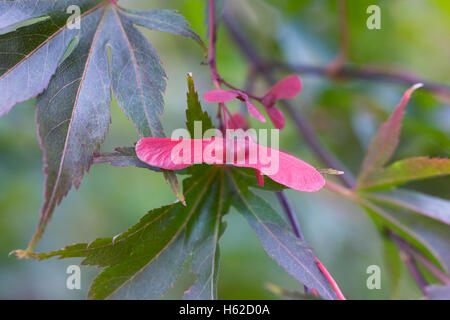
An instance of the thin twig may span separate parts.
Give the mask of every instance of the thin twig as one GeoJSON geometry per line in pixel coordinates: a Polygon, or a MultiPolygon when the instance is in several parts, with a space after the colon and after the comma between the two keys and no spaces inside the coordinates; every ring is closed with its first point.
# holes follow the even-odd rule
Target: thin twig
{"type": "Polygon", "coordinates": [[[330,76],[333,76],[340,71],[348,59],[349,55],[350,37],[347,14],[347,0],[338,0],[338,13],[339,35],[339,51],[337,57],[326,67],[328,72],[330,76]]]}
{"type": "Polygon", "coordinates": [[[221,88],[220,82],[219,80],[220,78],[217,71],[216,61],[215,48],[215,34],[216,36],[215,27],[215,17],[214,0],[209,0],[209,44],[208,59],[208,63],[210,67],[211,78],[213,82],[217,89],[221,88]]]}
{"type": "Polygon", "coordinates": [[[348,23],[347,4],[347,0],[338,0],[338,9],[339,31],[339,52],[338,57],[342,63],[342,64],[346,62],[349,57],[350,45],[350,31],[348,23]]]}
{"type": "MultiPolygon", "coordinates": [[[[301,231],[300,224],[299,226],[298,220],[290,204],[288,199],[285,194],[284,191],[279,191],[281,192],[276,192],[276,195],[286,214],[291,225],[295,235],[304,243],[305,239],[301,231]]],[[[309,289],[305,284],[304,286],[304,293],[307,294],[311,291],[309,289]]]]}
{"type": "Polygon", "coordinates": [[[305,239],[302,233],[297,219],[284,192],[280,191],[281,192],[276,192],[276,195],[286,214],[293,229],[294,233],[301,241],[305,241],[305,239]]]}
{"type": "Polygon", "coordinates": [[[318,267],[327,279],[331,285],[337,296],[339,300],[346,300],[346,299],[335,280],[334,279],[322,263],[315,257],[316,263],[318,267]]]}
{"type": "MultiPolygon", "coordinates": [[[[448,99],[450,99],[450,87],[449,85],[432,82],[409,73],[401,73],[374,67],[365,67],[350,65],[345,65],[333,75],[336,78],[347,78],[390,83],[404,84],[409,86],[418,83],[424,83],[423,89],[448,99]]],[[[290,64],[278,61],[266,61],[261,63],[263,70],[269,71],[276,69],[282,70],[290,72],[294,72],[305,75],[312,75],[329,77],[330,75],[327,66],[317,66],[297,64],[290,64]]]]}
{"type": "MultiPolygon", "coordinates": [[[[209,40],[208,63],[210,68],[211,78],[213,83],[217,89],[221,89],[221,78],[218,73],[217,68],[215,49],[215,44],[216,40],[215,38],[216,34],[215,25],[215,15],[214,0],[209,0],[209,40]]],[[[220,125],[221,129],[228,129],[229,125],[227,119],[227,110],[229,114],[229,112],[224,102],[219,103],[218,117],[220,121],[220,125]],[[222,115],[223,117],[223,124],[222,121],[222,115]]],[[[230,115],[229,119],[233,122],[233,119],[230,115]]]]}
{"type": "Polygon", "coordinates": [[[236,87],[228,82],[222,78],[220,78],[219,81],[223,84],[229,88],[233,90],[235,90],[243,92],[248,96],[253,99],[261,102],[262,101],[262,97],[260,97],[256,96],[249,92],[248,91],[250,90],[244,91],[236,87]]]}

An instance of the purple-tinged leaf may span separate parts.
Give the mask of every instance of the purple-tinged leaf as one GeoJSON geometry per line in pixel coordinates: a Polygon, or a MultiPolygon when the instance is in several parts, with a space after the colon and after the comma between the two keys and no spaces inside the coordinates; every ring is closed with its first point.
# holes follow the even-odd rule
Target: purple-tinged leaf
{"type": "Polygon", "coordinates": [[[383,234],[382,243],[382,248],[383,260],[385,263],[387,271],[387,275],[389,279],[390,291],[395,293],[400,283],[401,278],[401,274],[402,262],[398,247],[396,243],[387,234],[383,234]]]}
{"type": "Polygon", "coordinates": [[[74,38],[79,37],[82,30],[67,28],[67,20],[69,16],[65,11],[70,4],[78,4],[82,13],[80,18],[84,23],[84,18],[98,11],[101,6],[101,1],[79,1],[75,3],[71,1],[49,1],[35,2],[37,1],[0,1],[0,27],[5,27],[44,15],[50,16],[49,18],[7,33],[0,35],[0,46],[2,59],[0,59],[0,117],[8,112],[16,103],[27,100],[38,95],[45,90],[52,76],[55,72],[69,45],[74,38]]]}
{"type": "Polygon", "coordinates": [[[44,204],[41,210],[41,221],[32,242],[39,239],[55,207],[69,191],[72,186],[79,188],[84,172],[89,170],[92,160],[92,153],[98,149],[103,141],[108,130],[110,122],[110,84],[106,43],[110,35],[108,29],[112,22],[111,11],[103,6],[85,17],[82,21],[84,26],[81,30],[80,41],[72,53],[59,67],[48,88],[38,99],[36,103],[36,119],[38,126],[41,147],[44,153],[45,183],[44,204]]]}
{"type": "Polygon", "coordinates": [[[156,52],[141,33],[136,29],[135,25],[140,25],[153,30],[163,31],[190,37],[201,43],[199,37],[189,29],[186,20],[172,10],[150,10],[146,11],[126,10],[114,10],[114,23],[111,27],[115,36],[108,44],[111,48],[111,67],[114,94],[118,101],[119,105],[125,113],[132,121],[142,136],[165,136],[159,119],[163,111],[164,102],[162,94],[165,90],[166,84],[166,76],[156,52]]]}
{"type": "Polygon", "coordinates": [[[422,84],[416,84],[407,90],[391,115],[388,120],[381,125],[372,141],[365,157],[363,161],[358,179],[358,185],[362,185],[366,181],[367,177],[371,172],[380,168],[389,161],[397,147],[399,140],[401,131],[402,121],[404,115],[404,111],[413,91],[422,86],[422,84]]]}
{"type": "Polygon", "coordinates": [[[233,199],[232,205],[245,217],[260,239],[264,248],[270,257],[276,261],[281,266],[294,278],[305,285],[309,288],[315,288],[324,299],[336,299],[336,295],[330,287],[327,280],[317,266],[315,258],[307,244],[299,240],[280,216],[271,207],[268,203],[247,189],[244,183],[238,179],[234,172],[230,172],[229,177],[230,183],[235,191],[235,195],[233,199]]]}
{"type": "Polygon", "coordinates": [[[363,198],[363,193],[359,200],[364,209],[367,211],[378,227],[382,229],[387,228],[392,230],[413,245],[436,264],[442,266],[448,273],[450,270],[450,227],[441,222],[402,207],[375,200],[368,198],[363,198]]]}
{"type": "Polygon", "coordinates": [[[45,1],[29,0],[2,0],[0,3],[0,30],[32,19],[44,16],[49,16],[54,20],[58,20],[58,18],[63,18],[65,22],[69,16],[66,12],[67,8],[71,5],[76,5],[81,8],[82,13],[88,7],[92,7],[100,4],[103,0],[49,0],[45,1]]]}
{"type": "Polygon", "coordinates": [[[365,194],[366,197],[384,202],[393,204],[407,209],[444,223],[450,225],[450,201],[425,194],[413,191],[398,189],[394,190],[383,192],[374,192],[365,194]]]}
{"type": "Polygon", "coordinates": [[[450,300],[450,286],[432,285],[426,287],[426,295],[428,299],[433,300],[450,300]]]}
{"type": "Polygon", "coordinates": [[[165,90],[166,86],[166,76],[156,52],[141,33],[134,27],[134,22],[119,10],[114,10],[113,17],[114,23],[110,26],[114,35],[113,40],[108,43],[111,49],[111,72],[113,91],[120,107],[131,120],[136,127],[141,136],[164,136],[163,128],[160,122],[160,117],[163,112],[164,103],[162,94],[165,90]]]}
{"type": "Polygon", "coordinates": [[[141,10],[123,9],[121,12],[122,15],[126,15],[131,21],[136,24],[152,30],[166,32],[191,38],[196,41],[202,46],[204,46],[203,42],[197,34],[191,30],[189,24],[182,15],[178,14],[176,10],[163,10],[159,9],[147,10],[141,10]]]}

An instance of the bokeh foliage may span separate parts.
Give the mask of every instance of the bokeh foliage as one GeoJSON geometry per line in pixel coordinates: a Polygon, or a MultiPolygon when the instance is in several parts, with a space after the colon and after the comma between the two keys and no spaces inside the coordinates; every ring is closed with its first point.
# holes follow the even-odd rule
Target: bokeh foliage
{"type": "MultiPolygon", "coordinates": [[[[82,291],[70,291],[65,288],[65,268],[75,261],[20,261],[8,256],[9,251],[24,246],[34,230],[42,197],[41,153],[36,137],[34,120],[34,101],[19,104],[0,123],[0,298],[83,298],[96,270],[83,266],[82,291]]],[[[366,8],[372,1],[350,0],[348,17],[351,37],[350,61],[355,64],[374,65],[396,70],[408,70],[430,80],[450,83],[448,69],[450,17],[450,4],[445,0],[421,1],[378,1],[382,9],[382,30],[372,31],[365,28],[366,8]]],[[[311,195],[289,191],[307,240],[338,282],[348,298],[419,298],[421,294],[406,271],[402,269],[400,285],[394,289],[387,277],[383,277],[382,290],[366,289],[366,266],[377,263],[385,270],[381,240],[373,224],[362,209],[326,191],[311,195]]],[[[66,244],[117,234],[133,224],[148,210],[174,201],[174,197],[160,174],[135,168],[118,168],[106,165],[94,166],[84,181],[79,192],[73,192],[59,208],[38,249],[48,251],[66,244]]],[[[295,101],[295,106],[304,110],[323,140],[354,173],[358,172],[364,152],[377,128],[392,111],[406,86],[356,80],[331,80],[301,74],[304,84],[303,92],[295,101]]],[[[241,6],[236,17],[264,57],[296,63],[325,64],[333,58],[338,48],[336,1],[229,0],[232,7],[241,6]]],[[[268,281],[290,289],[298,289],[299,285],[288,276],[265,254],[256,237],[240,216],[232,212],[227,217],[228,227],[222,241],[221,274],[219,278],[219,297],[224,298],[277,298],[264,287],[268,281]]],[[[393,160],[422,155],[448,158],[450,147],[450,103],[425,91],[418,91],[408,105],[400,145],[393,160]]],[[[200,95],[211,88],[208,67],[199,65],[203,58],[201,51],[190,41],[148,31],[143,32],[157,48],[169,78],[163,123],[167,132],[184,126],[185,76],[189,71],[195,75],[200,95]]],[[[230,40],[225,30],[220,29],[217,46],[219,71],[229,81],[239,86],[243,86],[248,70],[246,62],[230,40]]],[[[140,1],[123,1],[124,5],[141,9],[160,8],[178,9],[201,36],[205,35],[204,2],[200,0],[140,1]]],[[[114,102],[112,106],[112,123],[111,132],[101,150],[110,151],[117,146],[133,144],[137,139],[136,131],[114,102]]],[[[317,165],[316,161],[289,120],[281,138],[281,147],[317,165]]],[[[450,179],[446,177],[408,184],[407,188],[450,199],[450,179]]],[[[262,81],[256,81],[255,91],[263,93],[266,88],[262,81]]],[[[186,288],[194,281],[188,273],[181,281],[186,288]]],[[[216,105],[205,105],[212,116],[216,105]]],[[[274,195],[262,191],[269,200],[274,195]]],[[[173,294],[176,298],[181,293],[174,290],[173,294]]]]}

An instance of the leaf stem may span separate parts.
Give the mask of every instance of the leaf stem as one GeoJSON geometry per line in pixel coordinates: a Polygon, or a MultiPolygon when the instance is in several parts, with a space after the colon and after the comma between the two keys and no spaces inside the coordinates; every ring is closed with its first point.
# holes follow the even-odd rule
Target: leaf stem
{"type": "Polygon", "coordinates": [[[350,199],[355,200],[357,199],[357,195],[353,190],[339,185],[329,180],[327,180],[325,186],[325,188],[329,189],[329,190],[339,194],[350,199]]]}
{"type": "Polygon", "coordinates": [[[208,8],[209,12],[209,44],[208,59],[208,63],[210,68],[211,78],[213,82],[217,89],[221,89],[220,81],[220,77],[217,70],[215,50],[215,37],[216,33],[215,26],[215,15],[214,0],[209,0],[209,4],[208,8]]]}
{"type": "Polygon", "coordinates": [[[325,267],[318,259],[316,256],[315,258],[317,265],[327,279],[331,285],[337,296],[339,300],[346,300],[346,299],[339,287],[334,279],[325,267]]]}
{"type": "Polygon", "coordinates": [[[295,214],[293,211],[288,199],[287,198],[284,192],[285,191],[280,191],[275,193],[286,214],[293,229],[294,233],[301,241],[305,241],[305,239],[301,231],[301,229],[295,214]]]}
{"type": "Polygon", "coordinates": [[[261,97],[256,96],[251,93],[247,91],[245,91],[234,86],[222,78],[219,78],[219,81],[226,86],[231,89],[234,90],[240,91],[244,93],[249,97],[257,101],[262,102],[263,98],[261,97]]]}
{"type": "Polygon", "coordinates": [[[337,57],[328,65],[326,66],[328,74],[333,77],[340,71],[346,62],[349,56],[349,45],[350,47],[349,38],[349,30],[347,14],[347,0],[337,0],[338,10],[339,36],[339,49],[337,57]]]}

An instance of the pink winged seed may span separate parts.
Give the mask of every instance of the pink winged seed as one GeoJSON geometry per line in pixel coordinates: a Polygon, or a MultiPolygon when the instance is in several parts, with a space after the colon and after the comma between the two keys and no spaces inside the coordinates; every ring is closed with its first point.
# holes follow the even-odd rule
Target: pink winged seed
{"type": "Polygon", "coordinates": [[[152,166],[170,170],[177,170],[185,168],[195,164],[203,163],[219,165],[227,164],[236,166],[253,168],[268,176],[273,180],[288,187],[299,191],[310,192],[314,192],[319,190],[325,185],[325,180],[319,172],[313,167],[305,162],[286,153],[257,144],[251,140],[246,140],[246,144],[249,148],[256,147],[259,154],[269,154],[278,153],[278,170],[274,173],[270,171],[268,166],[264,164],[258,159],[250,159],[247,151],[244,163],[229,163],[217,157],[208,159],[203,159],[203,150],[208,147],[215,148],[210,143],[217,142],[226,148],[226,140],[222,138],[198,139],[178,139],[149,137],[141,139],[136,145],[136,152],[139,159],[144,162],[152,166]],[[174,163],[172,160],[172,152],[175,147],[178,147],[181,142],[185,143],[191,147],[191,158],[183,163],[174,163]]]}
{"type": "Polygon", "coordinates": [[[232,114],[230,118],[229,128],[232,129],[240,129],[247,130],[249,126],[249,124],[247,118],[242,114],[238,112],[233,114],[232,114]]]}
{"type": "Polygon", "coordinates": [[[247,94],[244,93],[237,90],[213,90],[204,94],[204,99],[209,102],[216,102],[223,103],[229,101],[233,99],[238,98],[246,102],[247,107],[250,115],[259,121],[266,122],[266,120],[264,116],[250,100],[247,94]]]}
{"type": "Polygon", "coordinates": [[[268,114],[274,125],[278,129],[283,129],[285,125],[285,119],[284,115],[281,110],[274,106],[275,102],[280,99],[287,99],[295,97],[302,89],[302,83],[300,78],[296,75],[292,75],[277,82],[263,97],[262,102],[268,114]]]}
{"type": "Polygon", "coordinates": [[[245,101],[250,115],[259,121],[265,123],[266,121],[265,117],[264,116],[258,108],[257,110],[257,107],[251,103],[251,101],[247,98],[245,101]]]}
{"type": "Polygon", "coordinates": [[[301,91],[302,87],[302,83],[300,78],[296,75],[292,75],[283,79],[278,82],[267,92],[263,98],[263,104],[267,106],[267,107],[271,107],[276,100],[293,98],[301,91]]]}
{"type": "Polygon", "coordinates": [[[280,129],[280,130],[284,128],[285,124],[285,118],[283,113],[280,109],[275,106],[273,106],[269,108],[266,108],[267,112],[275,127],[275,128],[280,129]]]}
{"type": "Polygon", "coordinates": [[[209,102],[226,102],[236,98],[240,95],[238,91],[230,90],[213,90],[204,94],[204,99],[209,102]]]}

